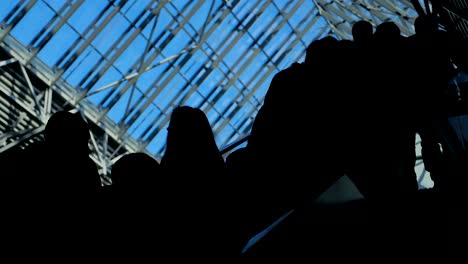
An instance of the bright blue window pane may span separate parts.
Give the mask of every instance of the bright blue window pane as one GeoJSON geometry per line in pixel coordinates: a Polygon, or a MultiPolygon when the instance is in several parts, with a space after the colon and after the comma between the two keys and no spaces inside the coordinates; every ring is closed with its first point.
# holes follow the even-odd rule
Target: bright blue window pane
{"type": "Polygon", "coordinates": [[[88,47],[68,69],[64,74],[68,82],[74,86],[78,85],[85,76],[93,66],[101,60],[102,60],[102,56],[98,53],[92,47],[88,47]],[[82,65],[86,65],[86,67],[79,67],[82,65]]]}
{"type": "Polygon", "coordinates": [[[75,13],[68,19],[68,23],[76,30],[81,33],[84,33],[85,30],[90,24],[100,13],[107,5],[109,3],[106,1],[84,1],[75,13]]]}
{"type": "Polygon", "coordinates": [[[127,72],[138,60],[139,63],[139,58],[142,56],[146,46],[147,41],[140,35],[133,40],[133,41],[129,48],[126,49],[119,57],[114,64],[117,68],[123,72],[127,72]]]}
{"type": "Polygon", "coordinates": [[[3,20],[18,3],[18,1],[14,0],[5,0],[1,2],[2,6],[0,9],[0,21],[4,21],[3,20]]]}
{"type": "Polygon", "coordinates": [[[122,9],[126,17],[131,21],[133,21],[137,19],[148,5],[148,1],[136,0],[132,0],[134,1],[129,1],[122,9]]]}
{"type": "Polygon", "coordinates": [[[27,46],[36,35],[47,23],[56,13],[52,10],[42,2],[37,2],[26,14],[21,20],[13,29],[10,33],[23,44],[27,46]]]}
{"type": "Polygon", "coordinates": [[[64,25],[47,43],[41,50],[38,54],[39,58],[41,58],[47,65],[51,67],[55,65],[57,61],[63,54],[73,43],[79,36],[78,34],[67,25],[64,25]]]}
{"type": "Polygon", "coordinates": [[[67,1],[59,0],[41,0],[46,3],[54,10],[58,11],[66,2],[67,1]]]}

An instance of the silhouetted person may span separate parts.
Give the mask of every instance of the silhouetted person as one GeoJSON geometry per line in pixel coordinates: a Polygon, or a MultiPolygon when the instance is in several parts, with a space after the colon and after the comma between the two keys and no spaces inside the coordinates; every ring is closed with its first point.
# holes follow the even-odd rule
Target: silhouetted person
{"type": "Polygon", "coordinates": [[[157,160],[150,156],[144,153],[129,153],[118,159],[112,167],[111,179],[113,185],[106,187],[111,190],[111,194],[116,200],[112,201],[117,206],[127,204],[131,207],[135,207],[139,206],[144,207],[147,203],[152,203],[155,198],[152,194],[152,192],[157,193],[161,188],[165,188],[160,170],[160,166],[157,160]]]}
{"type": "Polygon", "coordinates": [[[361,20],[352,25],[352,30],[353,42],[354,42],[359,45],[363,44],[364,43],[368,43],[372,40],[373,36],[373,27],[371,23],[367,21],[363,20],[361,20]]]}
{"type": "Polygon", "coordinates": [[[410,46],[414,54],[414,81],[418,96],[418,132],[421,137],[422,155],[426,169],[431,172],[431,177],[434,181],[434,187],[447,193],[455,194],[454,190],[464,185],[466,170],[464,163],[464,153],[452,127],[448,122],[448,83],[452,74],[450,43],[448,34],[438,29],[437,17],[430,15],[422,15],[415,20],[415,28],[416,34],[410,37],[410,46]]]}
{"type": "Polygon", "coordinates": [[[229,177],[230,187],[233,191],[232,194],[233,218],[236,229],[237,249],[239,253],[251,238],[267,226],[270,223],[264,218],[270,219],[271,217],[265,217],[265,211],[263,207],[269,202],[269,196],[264,195],[263,189],[266,185],[262,178],[252,172],[256,161],[249,150],[244,147],[235,150],[226,157],[226,165],[229,177]]]}
{"type": "MultiPolygon", "coordinates": [[[[414,148],[415,141],[414,114],[414,93],[407,81],[410,70],[406,60],[408,56],[405,40],[400,34],[399,28],[392,22],[384,22],[378,26],[369,46],[363,48],[358,45],[357,50],[362,49],[364,55],[362,61],[357,62],[357,67],[353,71],[351,81],[356,95],[349,97],[357,103],[350,111],[354,122],[349,124],[349,138],[346,153],[346,162],[347,172],[365,197],[377,201],[403,201],[414,196],[418,187],[414,170],[415,153],[414,148]]],[[[354,58],[358,60],[362,58],[354,58]]]]}
{"type": "Polygon", "coordinates": [[[376,55],[373,51],[373,44],[374,40],[372,24],[367,21],[361,20],[354,23],[352,29],[353,41],[351,50],[348,57],[349,62],[345,71],[348,72],[345,86],[343,108],[347,110],[343,111],[344,116],[343,121],[346,132],[341,134],[344,142],[344,165],[346,173],[352,180],[361,192],[365,195],[368,188],[366,178],[364,171],[367,165],[367,160],[371,154],[372,143],[368,140],[374,134],[371,121],[373,113],[371,111],[374,107],[372,103],[375,99],[369,95],[374,93],[375,87],[372,74],[374,64],[373,59],[376,55]]]}
{"type": "Polygon", "coordinates": [[[161,172],[159,164],[157,160],[145,153],[130,153],[124,155],[113,164],[111,173],[112,185],[106,186],[103,193],[103,207],[100,212],[106,225],[106,229],[100,232],[106,243],[114,252],[115,257],[131,249],[136,247],[142,256],[153,258],[163,254],[157,245],[165,242],[160,230],[164,230],[167,226],[164,221],[161,221],[161,216],[167,212],[165,205],[169,197],[166,190],[168,186],[164,181],[164,177],[161,172]]]}
{"type": "Polygon", "coordinates": [[[53,114],[49,119],[45,128],[45,148],[47,159],[42,165],[45,170],[45,175],[52,181],[51,185],[67,195],[80,195],[93,194],[98,191],[101,186],[100,178],[95,164],[89,156],[90,152],[88,145],[90,138],[90,133],[88,125],[79,114],[72,114],[68,112],[63,111],[53,114]]]}
{"type": "Polygon", "coordinates": [[[186,106],[173,109],[168,129],[166,148],[161,164],[165,176],[170,183],[168,187],[170,194],[167,200],[171,207],[166,215],[168,216],[174,232],[171,239],[168,243],[173,245],[175,250],[189,254],[195,259],[214,259],[223,260],[231,258],[234,240],[232,236],[232,225],[229,224],[231,207],[228,202],[227,176],[224,160],[219,151],[209,122],[204,112],[199,109],[186,106]]]}
{"type": "Polygon", "coordinates": [[[375,37],[378,42],[382,45],[390,45],[395,43],[399,41],[401,37],[400,33],[400,29],[398,27],[394,22],[389,21],[387,22],[383,22],[377,26],[376,30],[374,34],[375,37]],[[385,43],[385,41],[390,41],[390,43],[385,43]]]}
{"type": "Polygon", "coordinates": [[[257,177],[255,181],[259,186],[257,195],[258,209],[257,226],[261,225],[265,228],[291,209],[301,207],[314,199],[338,178],[342,174],[339,132],[339,98],[342,88],[335,75],[340,61],[338,54],[345,54],[346,47],[349,43],[345,42],[339,43],[333,36],[314,41],[307,47],[305,61],[301,63],[294,63],[289,67],[275,74],[268,89],[262,106],[256,116],[252,128],[247,150],[253,159],[250,177],[257,177]]]}
{"type": "Polygon", "coordinates": [[[131,153],[123,156],[118,160],[115,163],[112,167],[112,172],[111,176],[112,180],[112,185],[118,188],[125,189],[143,189],[149,185],[153,185],[156,181],[159,171],[159,164],[157,160],[148,155],[144,153],[131,153]]]}
{"type": "Polygon", "coordinates": [[[416,111],[415,107],[416,97],[416,93],[412,82],[407,80],[411,79],[411,63],[406,62],[411,57],[411,53],[408,49],[406,37],[401,36],[398,26],[392,22],[384,22],[377,26],[375,34],[375,44],[380,51],[380,59],[375,76],[380,79],[379,86],[382,92],[382,96],[378,101],[380,104],[378,108],[383,118],[384,123],[379,132],[384,142],[381,151],[384,162],[387,161],[389,173],[388,178],[395,184],[388,184],[392,189],[388,190],[398,198],[408,199],[414,196],[418,188],[416,177],[414,170],[415,162],[415,139],[416,129],[415,125],[416,111]]]}
{"type": "MultiPolygon", "coordinates": [[[[224,161],[217,147],[211,127],[205,114],[201,110],[185,106],[175,108],[172,114],[168,130],[166,150],[161,162],[162,166],[171,173],[186,173],[193,174],[196,172],[204,172],[207,177],[224,173],[225,167],[224,161]],[[179,165],[190,165],[190,167],[179,165]]],[[[193,177],[186,175],[187,179],[193,177]]]]}
{"type": "MultiPolygon", "coordinates": [[[[67,112],[61,111],[53,114],[49,119],[45,127],[44,136],[44,141],[39,141],[29,145],[16,156],[14,175],[20,184],[14,188],[19,192],[15,196],[15,203],[17,207],[15,213],[10,215],[17,220],[14,224],[17,228],[18,235],[27,240],[45,236],[49,237],[47,244],[54,248],[59,245],[63,245],[73,241],[89,238],[97,229],[99,221],[95,213],[98,205],[97,194],[101,186],[100,179],[96,165],[89,157],[88,141],[90,137],[88,125],[79,114],[74,114],[67,112]]],[[[35,244],[33,246],[42,246],[47,243],[40,240],[41,245],[35,244]]]]}
{"type": "Polygon", "coordinates": [[[101,186],[100,179],[95,163],[90,159],[89,154],[88,142],[90,138],[89,129],[88,125],[79,114],[74,114],[63,111],[59,111],[51,116],[45,127],[44,134],[44,141],[40,141],[30,145],[19,154],[17,158],[20,165],[16,167],[15,175],[20,179],[22,189],[27,197],[32,197],[31,202],[38,202],[43,199],[47,202],[45,204],[49,206],[57,206],[64,209],[69,207],[61,207],[59,206],[73,201],[79,203],[91,200],[93,199],[101,186]]]}

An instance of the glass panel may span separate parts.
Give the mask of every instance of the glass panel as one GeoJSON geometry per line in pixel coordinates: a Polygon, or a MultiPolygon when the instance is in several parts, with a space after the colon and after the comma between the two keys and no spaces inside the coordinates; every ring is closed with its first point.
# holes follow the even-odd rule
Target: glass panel
{"type": "Polygon", "coordinates": [[[9,0],[7,1],[2,1],[2,6],[0,9],[0,21],[3,21],[6,17],[13,9],[18,3],[18,1],[9,0]]]}
{"type": "Polygon", "coordinates": [[[11,32],[12,35],[20,41],[23,45],[27,46],[30,42],[41,30],[55,14],[55,12],[42,2],[37,2],[13,29],[11,32]]]}
{"type": "Polygon", "coordinates": [[[48,4],[46,5],[48,5],[53,9],[57,11],[61,8],[66,1],[58,0],[44,0],[42,1],[48,4]]]}
{"type": "MultiPolygon", "coordinates": [[[[91,93],[98,89],[102,87],[110,84],[122,78],[122,74],[114,67],[111,67],[99,80],[93,87],[90,91],[91,93]]],[[[98,93],[94,96],[93,96],[91,101],[95,103],[95,104],[99,104],[102,99],[108,94],[113,91],[119,88],[119,85],[117,85],[112,87],[98,93]]],[[[124,84],[120,85],[121,86],[124,84]]]]}
{"type": "Polygon", "coordinates": [[[148,4],[148,1],[134,0],[133,1],[129,1],[122,9],[125,16],[130,21],[138,20],[137,19],[138,17],[141,13],[145,9],[148,4]]]}
{"type": "Polygon", "coordinates": [[[67,81],[74,86],[78,85],[89,71],[89,69],[93,67],[96,63],[102,60],[102,56],[92,47],[88,47],[76,61],[69,68],[64,75],[67,81]],[[81,66],[86,64],[86,67],[81,66]]]}
{"type": "Polygon", "coordinates": [[[53,67],[57,61],[63,54],[73,43],[80,36],[68,25],[64,25],[47,43],[41,50],[38,54],[39,58],[41,58],[48,66],[53,67]]]}
{"type": "Polygon", "coordinates": [[[117,15],[106,27],[92,43],[92,45],[96,47],[99,52],[103,54],[109,53],[111,48],[116,44],[122,43],[129,37],[131,33],[127,34],[126,30],[130,24],[121,17],[122,16],[117,15]],[[119,43],[116,41],[120,41],[119,43]]]}
{"type": "Polygon", "coordinates": [[[143,54],[144,53],[147,42],[146,38],[145,40],[141,35],[135,38],[132,43],[131,46],[122,53],[115,62],[114,64],[117,68],[123,72],[127,72],[131,67],[131,66],[137,62],[140,62],[140,58],[143,54]]]}
{"type": "Polygon", "coordinates": [[[92,26],[91,23],[102,11],[106,7],[108,3],[105,1],[84,1],[80,6],[76,12],[68,19],[68,23],[76,30],[81,33],[83,33],[87,27],[92,26]]]}

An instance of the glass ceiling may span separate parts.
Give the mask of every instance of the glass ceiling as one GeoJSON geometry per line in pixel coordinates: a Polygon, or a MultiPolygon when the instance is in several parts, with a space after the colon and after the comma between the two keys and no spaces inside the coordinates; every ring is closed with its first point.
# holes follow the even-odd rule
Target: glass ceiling
{"type": "Polygon", "coordinates": [[[368,20],[376,25],[383,21],[391,20],[397,23],[405,36],[412,33],[412,24],[416,15],[409,1],[403,0],[380,1],[362,0],[306,0],[269,0],[158,1],[154,0],[35,0],[28,1],[2,0],[0,11],[1,31],[0,42],[7,36],[14,38],[29,50],[28,59],[38,58],[49,67],[57,79],[62,79],[76,89],[74,105],[89,101],[100,109],[96,124],[106,116],[113,120],[121,135],[129,135],[158,159],[164,152],[166,130],[172,109],[180,104],[201,108],[208,116],[220,148],[249,133],[252,122],[261,104],[272,76],[294,62],[303,61],[305,47],[313,40],[329,35],[349,39],[352,22],[362,19],[368,20]]]}

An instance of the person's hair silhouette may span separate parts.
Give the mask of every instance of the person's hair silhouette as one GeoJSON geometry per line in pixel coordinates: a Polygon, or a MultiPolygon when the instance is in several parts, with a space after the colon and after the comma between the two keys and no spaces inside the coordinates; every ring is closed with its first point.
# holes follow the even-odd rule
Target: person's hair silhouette
{"type": "Polygon", "coordinates": [[[112,167],[112,185],[118,188],[136,188],[140,189],[146,187],[144,186],[153,185],[155,179],[158,175],[159,169],[159,162],[147,154],[143,153],[130,153],[123,156],[118,160],[115,163],[112,167]]]}
{"type": "Polygon", "coordinates": [[[204,112],[199,109],[186,106],[182,106],[174,109],[172,113],[167,136],[166,150],[161,162],[163,166],[167,166],[177,170],[182,169],[190,169],[179,165],[191,165],[199,168],[212,169],[216,167],[224,166],[224,161],[220,153],[215,141],[211,126],[204,112]]]}
{"type": "Polygon", "coordinates": [[[78,113],[74,114],[64,111],[59,111],[52,115],[47,122],[44,133],[45,137],[45,142],[48,147],[54,150],[61,151],[74,155],[89,154],[88,144],[90,137],[88,125],[78,113]]]}
{"type": "Polygon", "coordinates": [[[419,35],[423,35],[434,34],[438,32],[438,24],[437,19],[435,16],[429,15],[425,15],[423,16],[418,16],[415,20],[414,25],[415,33],[419,35]]]}
{"type": "Polygon", "coordinates": [[[388,21],[389,22],[384,22],[378,25],[377,27],[374,35],[377,41],[383,44],[387,45],[391,45],[400,40],[401,38],[400,32],[401,34],[401,32],[399,28],[394,22],[388,21]]]}
{"type": "Polygon", "coordinates": [[[372,39],[373,33],[373,27],[371,23],[367,21],[363,20],[361,20],[352,25],[352,31],[353,41],[357,43],[361,43],[370,41],[372,39]]]}
{"type": "Polygon", "coordinates": [[[170,193],[168,200],[171,204],[169,210],[169,226],[175,230],[171,237],[178,237],[174,244],[178,251],[190,252],[194,258],[213,259],[220,255],[226,256],[231,254],[233,247],[233,228],[229,223],[231,218],[230,214],[232,210],[228,203],[228,196],[226,180],[226,169],[224,160],[219,151],[209,122],[203,110],[187,106],[181,106],[173,110],[168,128],[166,150],[161,162],[161,167],[165,176],[169,182],[166,192],[170,193]],[[222,234],[218,230],[223,230],[222,234]]]}
{"type": "Polygon", "coordinates": [[[72,196],[76,194],[93,193],[97,192],[101,185],[100,178],[96,165],[89,157],[90,150],[88,145],[90,137],[89,126],[79,113],[72,113],[64,111],[60,111],[53,114],[48,121],[45,128],[45,153],[47,157],[47,161],[41,161],[41,166],[47,171],[43,172],[50,177],[49,187],[53,188],[58,191],[63,195],[72,196]]]}

